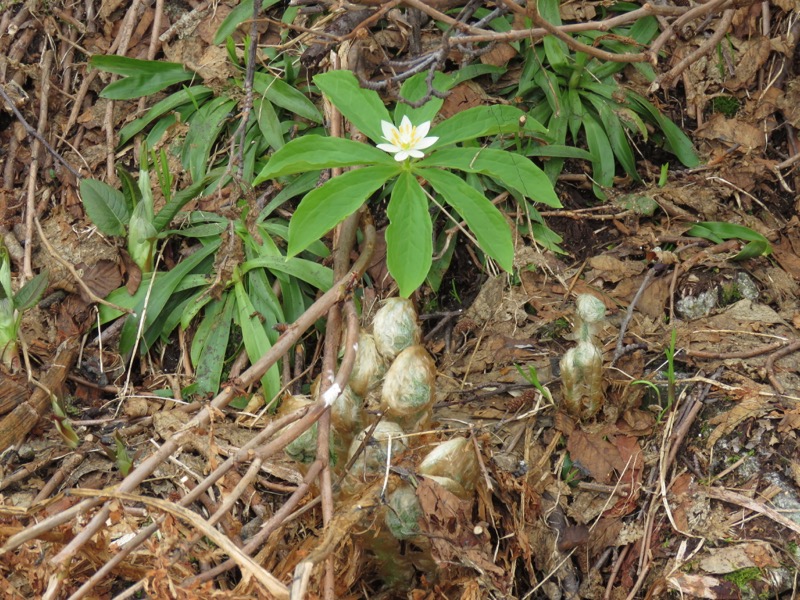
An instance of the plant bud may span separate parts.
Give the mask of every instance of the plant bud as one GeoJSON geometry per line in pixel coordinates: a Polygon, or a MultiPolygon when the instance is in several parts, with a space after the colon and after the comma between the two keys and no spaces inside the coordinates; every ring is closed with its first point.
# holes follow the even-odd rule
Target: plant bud
{"type": "Polygon", "coordinates": [[[410,299],[394,297],[386,300],[384,304],[377,312],[373,320],[373,336],[378,352],[386,359],[391,361],[403,350],[413,345],[419,344],[421,337],[421,330],[417,320],[417,314],[410,299]]]}
{"type": "Polygon", "coordinates": [[[355,361],[349,380],[349,386],[357,395],[364,397],[370,389],[374,388],[378,385],[386,370],[385,364],[377,349],[373,336],[362,329],[360,333],[355,361]]]}
{"type": "Polygon", "coordinates": [[[601,351],[592,342],[582,341],[576,347],[567,351],[560,362],[563,393],[563,404],[566,411],[571,415],[580,419],[586,419],[595,415],[601,409],[604,399],[602,384],[602,374],[603,360],[601,351]]]}
{"type": "MultiPolygon", "coordinates": [[[[432,451],[427,454],[418,467],[418,472],[423,475],[448,478],[458,485],[462,493],[469,493],[474,490],[479,468],[475,451],[469,440],[463,437],[456,437],[438,444],[432,451]]],[[[456,493],[453,489],[447,488],[456,493]]]]}
{"type": "MultiPolygon", "coordinates": [[[[389,442],[391,438],[391,454],[393,458],[406,451],[408,447],[403,429],[396,423],[389,421],[382,421],[377,424],[370,440],[367,441],[363,450],[357,457],[350,470],[348,477],[352,476],[358,481],[366,481],[366,476],[382,472],[386,469],[386,465],[389,453],[389,442]]],[[[351,443],[348,459],[353,458],[371,428],[367,427],[359,433],[351,443]]]]}
{"type": "Polygon", "coordinates": [[[579,341],[590,342],[595,338],[602,327],[602,321],[605,319],[606,311],[604,303],[596,297],[589,294],[581,294],[577,296],[576,305],[576,312],[577,316],[575,330],[571,337],[579,341]]]}
{"type": "Polygon", "coordinates": [[[422,510],[414,488],[406,482],[399,486],[389,495],[385,518],[386,525],[396,539],[401,540],[412,538],[420,533],[419,521],[422,516],[422,510]]]}
{"type": "Polygon", "coordinates": [[[410,431],[419,427],[430,415],[430,410],[433,403],[433,390],[436,374],[436,366],[431,356],[422,345],[414,345],[402,351],[397,357],[387,372],[384,381],[381,399],[381,407],[388,416],[410,431]]]}
{"type": "Polygon", "coordinates": [[[331,406],[331,423],[336,432],[349,441],[362,426],[363,416],[363,398],[355,393],[348,384],[331,406]]]}
{"type": "MultiPolygon", "coordinates": [[[[285,452],[289,457],[299,463],[307,465],[315,460],[316,456],[317,436],[317,423],[315,423],[294,440],[286,445],[285,452]]],[[[287,396],[282,401],[278,411],[277,416],[281,416],[286,415],[302,407],[313,404],[312,400],[306,396],[287,396]]]]}

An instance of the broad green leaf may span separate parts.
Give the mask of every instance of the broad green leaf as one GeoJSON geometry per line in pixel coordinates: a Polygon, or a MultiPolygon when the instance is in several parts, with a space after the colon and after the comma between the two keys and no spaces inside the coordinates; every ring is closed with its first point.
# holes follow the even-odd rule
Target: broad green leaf
{"type": "Polygon", "coordinates": [[[155,76],[168,74],[187,73],[186,69],[182,64],[164,61],[155,61],[136,59],[122,56],[112,55],[95,55],[90,58],[89,63],[91,67],[123,76],[155,76]]]}
{"type": "Polygon", "coordinates": [[[372,146],[341,138],[305,135],[291,141],[275,153],[253,182],[254,187],[267,180],[287,175],[328,168],[375,164],[393,165],[397,173],[401,166],[388,154],[372,146]]]}
{"type": "Polygon", "coordinates": [[[376,143],[384,143],[381,126],[381,121],[393,122],[391,116],[376,92],[362,88],[356,76],[350,71],[338,70],[316,75],[312,80],[339,110],[345,118],[376,143]]]}
{"type": "Polygon", "coordinates": [[[585,111],[581,101],[579,93],[576,89],[568,89],[566,92],[568,111],[568,126],[573,140],[578,140],[579,134],[584,116],[585,111]]]}
{"type": "Polygon", "coordinates": [[[368,198],[371,194],[381,187],[388,179],[397,174],[398,170],[395,165],[380,165],[349,171],[328,181],[323,185],[311,191],[302,199],[290,221],[287,255],[292,256],[302,251],[312,243],[319,239],[349,215],[356,211],[368,198]]]}
{"type": "Polygon", "coordinates": [[[387,208],[387,213],[390,223],[385,232],[387,251],[387,264],[389,271],[398,284],[401,296],[408,297],[424,282],[432,262],[432,226],[427,197],[414,176],[408,172],[403,172],[394,184],[390,201],[387,208]]]}
{"type": "Polygon", "coordinates": [[[329,268],[312,261],[301,259],[296,257],[288,258],[281,256],[262,256],[244,262],[240,267],[243,274],[255,268],[263,268],[287,274],[307,282],[319,290],[327,291],[333,284],[333,271],[329,268]]]}
{"type": "Polygon", "coordinates": [[[49,278],[47,270],[41,272],[27,282],[14,296],[14,308],[22,313],[36,304],[41,298],[49,283],[49,278]]]}
{"type": "MultiPolygon", "coordinates": [[[[246,351],[252,363],[256,362],[269,351],[272,346],[259,315],[256,311],[241,281],[236,281],[234,285],[238,318],[246,351]]],[[[281,389],[279,368],[275,363],[261,379],[266,399],[269,402],[279,394],[281,389]]]]}
{"type": "MultiPolygon", "coordinates": [[[[222,43],[237,30],[240,24],[251,19],[253,15],[254,0],[244,0],[230,12],[220,25],[213,39],[213,44],[218,45],[222,43]]],[[[263,0],[261,6],[262,11],[277,3],[280,0],[263,0]]]]}
{"type": "Polygon", "coordinates": [[[472,139],[500,134],[521,133],[527,124],[527,119],[525,113],[515,107],[504,105],[492,105],[490,106],[479,106],[460,112],[437,125],[429,134],[439,138],[433,148],[440,148],[455,143],[472,139]]]}
{"type": "MultiPolygon", "coordinates": [[[[443,105],[445,99],[430,95],[429,99],[423,106],[415,108],[404,102],[398,102],[394,111],[395,124],[399,124],[404,116],[408,116],[414,125],[433,120],[443,105]]],[[[400,96],[410,102],[416,102],[420,100],[428,93],[427,72],[423,72],[415,75],[405,81],[400,89],[400,96]]],[[[434,88],[440,92],[447,92],[454,84],[454,77],[437,71],[433,81],[434,88]]]]}
{"type": "Polygon", "coordinates": [[[276,112],[271,102],[266,98],[259,98],[254,100],[253,106],[253,110],[255,114],[260,132],[268,144],[275,150],[282,148],[285,144],[280,121],[276,112]]]}
{"type": "Polygon", "coordinates": [[[598,122],[588,112],[584,116],[584,127],[588,149],[593,156],[593,178],[596,182],[593,186],[594,191],[598,198],[605,199],[605,191],[601,188],[610,188],[613,184],[615,165],[613,151],[605,132],[598,122]]]}
{"type": "Polygon", "coordinates": [[[487,175],[506,187],[534,200],[555,208],[562,206],[547,176],[529,159],[513,152],[494,149],[466,148],[445,148],[435,152],[430,156],[415,164],[413,168],[440,167],[487,175]]]}
{"type": "Polygon", "coordinates": [[[172,85],[193,79],[197,75],[189,70],[181,72],[167,72],[152,74],[127,76],[110,84],[101,91],[100,96],[112,100],[127,100],[152,95],[172,85]]]}
{"type": "Polygon", "coordinates": [[[253,84],[255,93],[264,96],[274,104],[314,123],[321,123],[323,119],[319,111],[313,103],[301,92],[284,81],[269,74],[256,71],[253,84]]]}
{"type": "Polygon", "coordinates": [[[218,97],[206,103],[192,116],[181,153],[181,161],[184,168],[188,170],[193,182],[201,181],[205,176],[210,166],[210,154],[220,132],[224,126],[230,112],[236,106],[236,101],[222,97],[218,97]]]}
{"type": "Polygon", "coordinates": [[[80,191],[86,213],[102,233],[111,236],[125,236],[125,227],[129,223],[130,215],[126,201],[122,193],[104,182],[84,177],[80,182],[80,191]]]}
{"type": "Polygon", "coordinates": [[[225,364],[226,352],[230,336],[233,313],[236,302],[233,294],[225,294],[224,302],[218,302],[217,305],[223,304],[222,311],[212,311],[216,314],[205,316],[211,322],[208,333],[197,361],[195,373],[199,394],[214,394],[218,391],[222,373],[225,364]]]}
{"type": "Polygon", "coordinates": [[[502,214],[486,197],[457,176],[443,170],[432,168],[419,172],[445,200],[449,204],[455,208],[474,234],[482,250],[498,262],[503,269],[510,273],[513,268],[514,247],[509,226],[502,214]]]}

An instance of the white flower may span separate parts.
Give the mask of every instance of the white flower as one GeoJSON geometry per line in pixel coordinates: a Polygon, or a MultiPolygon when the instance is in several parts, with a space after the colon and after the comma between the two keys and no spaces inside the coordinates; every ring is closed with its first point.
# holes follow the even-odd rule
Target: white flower
{"type": "Polygon", "coordinates": [[[409,157],[418,158],[424,157],[422,150],[430,147],[440,138],[436,137],[425,137],[431,126],[430,120],[414,127],[408,117],[404,115],[399,128],[386,121],[380,121],[384,138],[389,143],[376,145],[378,148],[389,153],[395,154],[395,160],[402,161],[409,157]]]}

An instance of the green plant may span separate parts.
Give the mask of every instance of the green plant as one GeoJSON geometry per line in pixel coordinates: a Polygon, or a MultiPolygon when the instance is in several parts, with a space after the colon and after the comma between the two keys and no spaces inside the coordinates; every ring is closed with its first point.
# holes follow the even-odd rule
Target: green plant
{"type": "Polygon", "coordinates": [[[677,331],[674,327],[671,332],[670,344],[665,350],[665,355],[667,359],[667,404],[658,415],[657,422],[661,422],[664,416],[673,405],[676,397],[676,387],[675,364],[677,331]]]}
{"type": "Polygon", "coordinates": [[[48,285],[48,277],[47,272],[42,272],[29,281],[17,292],[13,292],[11,272],[11,260],[7,248],[0,241],[0,358],[4,367],[9,370],[14,370],[19,366],[18,347],[19,329],[23,313],[37,303],[48,285]]]}
{"type": "MultiPolygon", "coordinates": [[[[639,181],[634,155],[633,136],[649,137],[647,123],[654,127],[666,150],[672,153],[687,167],[695,166],[700,163],[690,141],[677,125],[667,118],[650,102],[639,94],[620,85],[614,76],[625,67],[626,63],[604,61],[579,51],[572,51],[564,41],[550,35],[544,37],[542,44],[528,47],[525,52],[525,61],[515,95],[533,106],[529,113],[530,117],[546,125],[549,132],[545,139],[547,144],[532,142],[524,147],[523,152],[529,156],[549,157],[543,168],[553,182],[562,171],[565,157],[590,160],[593,168],[594,192],[598,198],[605,199],[605,190],[612,186],[617,162],[633,180],[639,181]],[[588,152],[567,145],[568,136],[574,145],[585,141],[588,152]]],[[[621,53],[651,41],[658,31],[658,23],[654,17],[645,17],[628,26],[612,29],[611,35],[598,31],[586,31],[574,34],[575,40],[613,52],[621,53]]],[[[558,0],[540,0],[537,6],[542,17],[554,25],[561,25],[558,0]]],[[[635,62],[635,67],[652,81],[655,75],[649,65],[635,62]]]]}
{"type": "MultiPolygon", "coordinates": [[[[235,111],[244,83],[237,75],[243,73],[246,65],[240,64],[233,49],[229,46],[233,74],[227,81],[227,85],[211,87],[197,83],[203,77],[179,64],[160,61],[146,61],[114,56],[93,56],[90,61],[92,67],[123,76],[104,88],[100,95],[111,100],[127,100],[150,95],[180,83],[185,86],[156,103],[142,116],[125,125],[119,132],[119,146],[124,147],[136,135],[149,128],[145,141],[149,147],[154,147],[168,139],[170,151],[180,158],[181,165],[195,183],[202,181],[211,189],[225,185],[233,178],[229,154],[215,151],[244,125],[244,141],[241,158],[241,178],[247,183],[251,182],[255,172],[259,169],[258,159],[268,148],[277,149],[284,145],[286,136],[293,130],[303,131],[322,122],[321,114],[311,101],[290,83],[270,73],[256,69],[253,82],[254,101],[245,125],[235,111]],[[166,137],[167,132],[177,123],[187,123],[185,134],[166,137]]],[[[218,31],[227,32],[231,24],[225,21],[218,31]]]]}
{"type": "Polygon", "coordinates": [[[732,260],[737,261],[762,256],[769,256],[772,252],[772,248],[766,237],[745,226],[723,222],[698,222],[686,231],[685,235],[709,240],[716,244],[720,244],[729,239],[740,239],[748,242],[732,260]]]}
{"type": "MultiPolygon", "coordinates": [[[[169,194],[170,179],[162,171],[158,179],[167,202],[157,214],[144,210],[138,211],[149,219],[149,234],[140,245],[148,249],[140,254],[149,258],[141,283],[132,295],[125,286],[111,292],[107,298],[114,304],[132,310],[121,330],[119,346],[121,353],[130,355],[138,344],[143,353],[159,342],[167,342],[174,328],[193,329],[190,357],[196,370],[195,382],[183,393],[203,395],[216,392],[226,367],[226,357],[236,352],[240,343],[254,362],[267,351],[277,338],[276,324],[295,320],[309,305],[318,290],[328,290],[333,281],[332,271],[313,260],[300,257],[286,258],[282,252],[288,228],[286,221],[273,215],[274,209],[287,199],[306,190],[314,182],[301,180],[286,188],[256,217],[249,217],[247,206],[242,206],[239,217],[230,218],[202,211],[180,212],[185,203],[202,188],[203,180],[173,196],[169,194]],[[192,253],[167,272],[153,270],[152,257],[157,241],[174,236],[182,238],[192,247],[192,253]],[[273,289],[276,280],[281,292],[280,299],[273,289]]],[[[136,191],[141,195],[138,206],[152,201],[151,179],[145,162],[136,182],[122,171],[123,193],[100,182],[92,182],[84,194],[88,214],[102,231],[110,235],[126,235],[125,223],[133,221],[127,198],[136,191]]],[[[276,398],[281,388],[278,368],[273,366],[262,379],[266,398],[276,398]]],[[[123,315],[118,311],[103,305],[100,310],[101,323],[106,323],[123,315]]],[[[308,247],[309,256],[326,256],[329,252],[321,243],[308,247]]],[[[158,170],[164,163],[156,157],[153,166],[158,170]]],[[[131,224],[127,229],[129,249],[133,228],[131,224]]]]}
{"type": "MultiPolygon", "coordinates": [[[[430,124],[444,101],[435,97],[417,109],[399,103],[392,118],[377,93],[362,88],[350,71],[334,71],[314,77],[314,82],[350,122],[387,151],[346,139],[307,135],[292,141],[275,153],[254,181],[254,185],[272,179],[328,168],[363,166],[333,178],[304,196],[290,221],[288,256],[302,251],[355,211],[374,193],[383,188],[390,196],[387,212],[390,222],[386,234],[388,267],[403,296],[408,296],[424,281],[432,265],[433,231],[429,202],[448,204],[467,224],[482,250],[508,272],[512,271],[514,249],[510,230],[504,216],[484,195],[481,175],[522,198],[528,198],[555,207],[561,206],[547,177],[528,158],[492,147],[476,147],[476,140],[498,135],[542,131],[541,126],[512,106],[483,106],[469,109],[437,124],[426,138],[430,124]],[[420,160],[423,149],[430,149],[430,155],[420,160]]],[[[412,77],[400,91],[407,99],[424,93],[425,77],[412,77]]]]}
{"type": "Polygon", "coordinates": [[[532,365],[527,365],[527,372],[523,370],[521,366],[515,364],[515,368],[522,377],[537,389],[548,402],[553,403],[553,399],[549,389],[540,382],[536,368],[532,365]]]}

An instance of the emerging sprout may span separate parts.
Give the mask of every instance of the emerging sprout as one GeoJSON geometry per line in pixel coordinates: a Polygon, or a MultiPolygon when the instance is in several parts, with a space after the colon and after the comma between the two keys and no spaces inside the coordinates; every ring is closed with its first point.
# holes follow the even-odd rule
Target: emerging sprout
{"type": "Polygon", "coordinates": [[[349,380],[349,387],[358,395],[363,397],[372,389],[378,385],[386,370],[386,366],[377,349],[374,337],[363,329],[360,333],[355,361],[349,380]]]}
{"type": "Polygon", "coordinates": [[[408,347],[419,343],[421,338],[421,332],[417,319],[417,314],[412,302],[408,299],[395,297],[386,300],[384,304],[377,312],[373,320],[373,335],[375,344],[379,353],[387,360],[392,360],[403,350],[408,347]]]}
{"type": "Polygon", "coordinates": [[[428,418],[433,401],[433,389],[436,373],[435,362],[422,345],[414,345],[402,351],[386,373],[381,398],[381,408],[393,419],[410,431],[415,429],[428,418]]]}
{"type": "Polygon", "coordinates": [[[563,391],[563,401],[565,410],[574,417],[581,419],[586,419],[595,415],[601,409],[604,399],[602,384],[602,374],[603,360],[601,351],[590,341],[581,341],[576,348],[569,349],[560,362],[563,391]]]}

